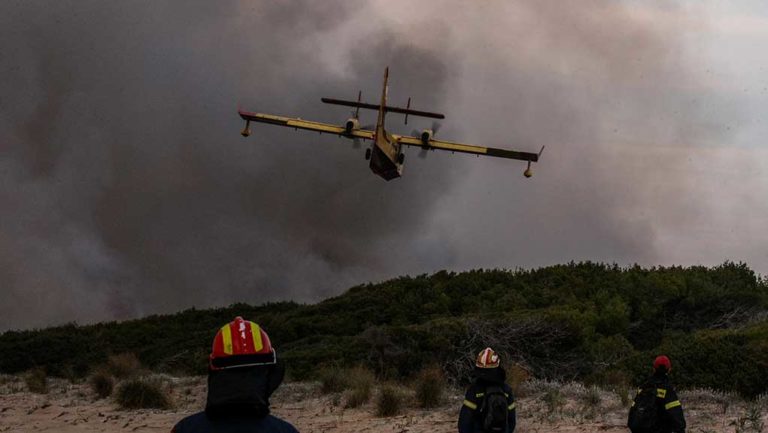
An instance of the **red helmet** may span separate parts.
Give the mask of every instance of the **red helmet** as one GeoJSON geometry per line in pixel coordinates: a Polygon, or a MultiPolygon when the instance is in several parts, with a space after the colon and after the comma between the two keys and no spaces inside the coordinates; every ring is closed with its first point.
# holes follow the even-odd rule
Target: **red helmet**
{"type": "Polygon", "coordinates": [[[656,370],[661,366],[665,367],[667,371],[671,371],[671,363],[668,357],[664,355],[660,355],[655,358],[653,365],[653,369],[656,370]]]}
{"type": "Polygon", "coordinates": [[[479,368],[497,368],[500,364],[498,355],[489,347],[479,353],[476,359],[476,366],[479,368]]]}
{"type": "Polygon", "coordinates": [[[257,324],[238,316],[231,322],[223,326],[217,333],[213,341],[212,352],[209,357],[209,365],[212,370],[260,365],[270,365],[276,363],[276,353],[272,346],[269,338],[265,331],[257,324]]]}

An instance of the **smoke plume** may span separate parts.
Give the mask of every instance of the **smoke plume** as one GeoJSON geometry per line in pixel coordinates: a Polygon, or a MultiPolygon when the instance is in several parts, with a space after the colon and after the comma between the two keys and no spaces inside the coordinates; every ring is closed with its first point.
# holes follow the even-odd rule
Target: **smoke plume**
{"type": "MultiPolygon", "coordinates": [[[[675,232],[708,205],[684,199],[696,187],[674,168],[688,160],[692,145],[719,140],[724,134],[693,101],[697,81],[691,47],[681,35],[704,24],[689,12],[605,1],[444,2],[439,6],[397,1],[356,2],[295,0],[283,2],[96,2],[4,2],[0,7],[0,166],[0,285],[0,329],[36,327],[66,322],[122,319],[186,308],[288,299],[315,301],[358,283],[446,268],[533,266],[582,259],[651,264],[669,261],[659,238],[675,232]],[[440,138],[531,151],[548,146],[531,182],[522,178],[523,163],[430,153],[426,159],[417,158],[418,149],[407,153],[404,178],[386,183],[369,172],[362,150],[339,138],[254,124],[251,138],[239,137],[238,103],[246,109],[338,123],[350,116],[347,109],[320,104],[321,96],[353,99],[361,89],[365,100],[378,102],[383,69],[390,65],[390,101],[402,105],[411,95],[414,108],[446,112],[440,138]]],[[[389,128],[401,133],[430,125],[430,121],[388,116],[389,128]]]]}

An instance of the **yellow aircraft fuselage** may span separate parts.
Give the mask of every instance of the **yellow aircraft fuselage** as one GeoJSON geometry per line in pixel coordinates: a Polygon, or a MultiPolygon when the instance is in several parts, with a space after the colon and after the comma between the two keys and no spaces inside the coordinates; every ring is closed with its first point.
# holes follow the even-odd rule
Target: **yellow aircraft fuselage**
{"type": "Polygon", "coordinates": [[[388,66],[385,70],[383,86],[380,104],[375,131],[375,137],[370,160],[370,167],[373,172],[386,180],[390,180],[401,176],[403,168],[403,157],[401,151],[401,145],[392,139],[391,135],[386,131],[384,126],[386,113],[385,107],[386,107],[388,87],[387,83],[388,79],[388,66]]]}

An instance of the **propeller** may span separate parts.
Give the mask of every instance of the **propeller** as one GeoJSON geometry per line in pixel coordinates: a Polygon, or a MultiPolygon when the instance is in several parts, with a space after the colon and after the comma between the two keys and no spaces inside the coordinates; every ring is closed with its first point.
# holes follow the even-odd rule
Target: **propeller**
{"type": "Polygon", "coordinates": [[[443,124],[437,121],[433,121],[432,124],[432,128],[431,128],[434,134],[436,135],[440,129],[442,125],[443,124]]]}
{"type": "MultiPolygon", "coordinates": [[[[423,159],[427,157],[428,151],[428,147],[424,146],[422,146],[420,151],[418,154],[419,158],[423,159]]],[[[416,129],[412,130],[411,135],[415,137],[419,137],[420,136],[422,132],[416,129]]]]}

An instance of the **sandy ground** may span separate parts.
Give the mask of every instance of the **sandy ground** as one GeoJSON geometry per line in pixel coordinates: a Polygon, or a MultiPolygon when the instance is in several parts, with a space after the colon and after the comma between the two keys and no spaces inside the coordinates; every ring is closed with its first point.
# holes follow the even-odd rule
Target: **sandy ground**
{"type": "MultiPolygon", "coordinates": [[[[168,432],[179,419],[203,409],[205,399],[205,379],[163,377],[176,407],[171,410],[120,410],[111,399],[97,399],[87,384],[72,384],[63,380],[51,380],[48,394],[35,394],[28,392],[22,380],[12,376],[0,376],[0,432],[168,432]]],[[[457,415],[463,397],[459,391],[452,391],[440,408],[429,410],[416,409],[412,399],[407,400],[408,409],[401,415],[385,418],[375,416],[374,402],[355,409],[344,408],[344,398],[340,395],[320,395],[317,384],[307,383],[288,383],[282,385],[272,399],[274,414],[291,422],[302,432],[379,433],[455,432],[457,415]]],[[[518,433],[541,432],[627,432],[625,425],[627,408],[617,393],[608,391],[591,391],[578,384],[560,384],[533,382],[522,388],[518,403],[518,433]]],[[[730,395],[706,391],[681,392],[690,432],[759,432],[768,422],[765,400],[747,404],[730,395]]]]}

